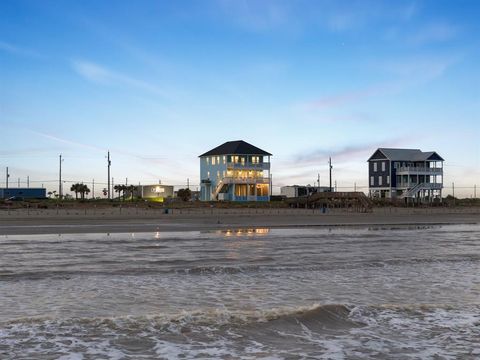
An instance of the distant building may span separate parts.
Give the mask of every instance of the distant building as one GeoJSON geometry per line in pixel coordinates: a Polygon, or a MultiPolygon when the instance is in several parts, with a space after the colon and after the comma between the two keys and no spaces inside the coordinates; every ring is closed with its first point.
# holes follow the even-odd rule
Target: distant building
{"type": "Polygon", "coordinates": [[[282,195],[288,198],[298,197],[310,195],[314,193],[321,192],[326,192],[331,191],[329,187],[307,186],[294,185],[292,186],[285,186],[281,187],[280,191],[282,195]]]}
{"type": "Polygon", "coordinates": [[[155,184],[157,185],[138,185],[135,194],[135,196],[139,197],[143,199],[160,202],[164,201],[168,198],[172,198],[174,195],[174,187],[167,185],[155,184]]]}
{"type": "Polygon", "coordinates": [[[14,197],[16,198],[31,199],[41,199],[46,198],[46,188],[0,188],[0,199],[6,199],[14,197]]]}
{"type": "Polygon", "coordinates": [[[436,198],[441,200],[443,184],[443,161],[445,160],[434,151],[424,152],[418,149],[404,149],[378,148],[368,160],[369,166],[369,192],[371,197],[378,198],[412,198],[422,201],[432,201],[436,198]]]}
{"type": "Polygon", "coordinates": [[[230,201],[269,201],[271,187],[270,184],[270,158],[271,154],[244,141],[240,140],[227,142],[199,156],[200,158],[200,177],[201,181],[200,194],[200,200],[205,201],[227,200],[230,201]]]}

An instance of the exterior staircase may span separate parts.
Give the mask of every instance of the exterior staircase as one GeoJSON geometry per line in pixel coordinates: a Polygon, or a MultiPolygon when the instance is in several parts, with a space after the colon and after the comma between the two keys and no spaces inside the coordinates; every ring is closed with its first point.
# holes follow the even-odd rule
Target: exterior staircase
{"type": "Polygon", "coordinates": [[[218,199],[218,195],[228,184],[223,181],[225,180],[221,180],[217,185],[213,193],[213,197],[214,199],[218,199]]]}
{"type": "Polygon", "coordinates": [[[413,198],[420,190],[428,188],[425,183],[419,183],[412,188],[404,192],[400,197],[401,198],[413,198]]]}

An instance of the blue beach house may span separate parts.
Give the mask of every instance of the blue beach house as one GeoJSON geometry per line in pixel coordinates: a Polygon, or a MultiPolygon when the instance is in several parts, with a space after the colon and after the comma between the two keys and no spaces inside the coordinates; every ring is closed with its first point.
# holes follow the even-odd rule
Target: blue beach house
{"type": "Polygon", "coordinates": [[[200,177],[201,181],[200,194],[200,200],[205,201],[269,201],[271,188],[270,165],[270,158],[271,154],[248,143],[242,140],[227,142],[199,156],[200,160],[200,177]]]}

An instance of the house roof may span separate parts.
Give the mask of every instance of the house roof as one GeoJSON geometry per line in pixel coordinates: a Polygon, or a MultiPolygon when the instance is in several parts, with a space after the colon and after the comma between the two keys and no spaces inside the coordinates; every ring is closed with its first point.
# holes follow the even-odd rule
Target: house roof
{"type": "Polygon", "coordinates": [[[418,149],[409,149],[387,148],[378,148],[374,153],[369,159],[370,160],[375,157],[376,154],[380,153],[384,155],[386,159],[393,161],[433,161],[443,161],[445,160],[434,151],[424,152],[418,149]]]}
{"type": "Polygon", "coordinates": [[[265,155],[269,156],[273,155],[269,153],[246,142],[242,140],[235,141],[230,141],[218,146],[211,150],[199,156],[199,157],[217,155],[228,155],[232,154],[245,155],[265,155]]]}

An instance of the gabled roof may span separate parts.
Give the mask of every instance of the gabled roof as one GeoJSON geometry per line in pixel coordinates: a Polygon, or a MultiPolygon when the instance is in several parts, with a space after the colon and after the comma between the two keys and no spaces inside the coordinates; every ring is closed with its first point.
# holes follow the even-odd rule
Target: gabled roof
{"type": "Polygon", "coordinates": [[[199,156],[199,157],[217,155],[229,155],[233,154],[244,155],[265,155],[269,156],[273,155],[269,153],[246,142],[242,140],[238,140],[236,141],[230,141],[223,144],[199,156]]]}
{"type": "Polygon", "coordinates": [[[427,152],[423,152],[418,149],[406,149],[384,148],[378,148],[374,153],[368,160],[369,161],[373,159],[378,159],[380,154],[384,155],[386,159],[393,161],[444,161],[444,159],[437,154],[437,153],[433,151],[427,152]]]}

